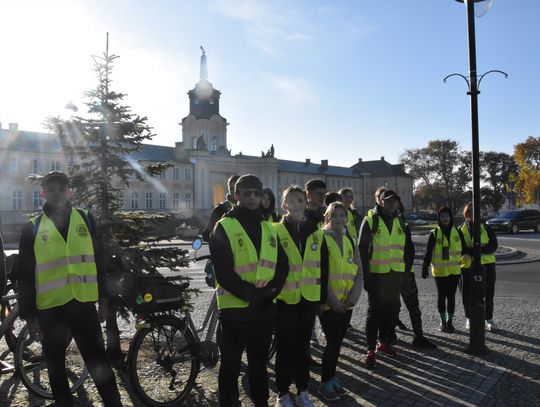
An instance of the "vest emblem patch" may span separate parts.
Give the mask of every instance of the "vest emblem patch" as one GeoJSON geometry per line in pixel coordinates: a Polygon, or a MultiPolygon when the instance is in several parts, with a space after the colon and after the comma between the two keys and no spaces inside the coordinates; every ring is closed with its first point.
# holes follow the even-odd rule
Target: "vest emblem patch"
{"type": "Polygon", "coordinates": [[[47,234],[43,234],[41,237],[44,242],[48,240],[48,236],[47,234]]]}
{"type": "Polygon", "coordinates": [[[271,247],[276,247],[276,240],[272,235],[269,239],[269,243],[271,247]]]}
{"type": "Polygon", "coordinates": [[[77,229],[77,232],[80,237],[84,237],[88,236],[88,230],[86,226],[84,225],[79,225],[77,229]]]}

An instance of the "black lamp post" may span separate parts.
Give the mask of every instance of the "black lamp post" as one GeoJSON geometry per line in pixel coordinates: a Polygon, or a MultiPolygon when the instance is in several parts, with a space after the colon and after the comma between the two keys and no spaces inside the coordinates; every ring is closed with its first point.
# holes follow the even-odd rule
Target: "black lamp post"
{"type": "Polygon", "coordinates": [[[485,273],[481,264],[481,250],[480,237],[481,233],[480,184],[479,143],[478,108],[477,96],[480,92],[479,87],[481,81],[484,76],[493,72],[501,73],[507,77],[507,73],[497,70],[489,71],[479,77],[477,76],[476,59],[475,28],[475,4],[486,0],[455,0],[466,4],[467,16],[469,59],[469,77],[459,74],[452,74],[447,76],[444,81],[453,76],[460,76],[467,82],[469,90],[466,94],[470,95],[471,105],[472,155],[473,206],[473,263],[470,274],[470,312],[470,339],[468,352],[477,355],[487,354],[489,350],[485,344],[485,304],[484,300],[485,286],[485,273]]]}

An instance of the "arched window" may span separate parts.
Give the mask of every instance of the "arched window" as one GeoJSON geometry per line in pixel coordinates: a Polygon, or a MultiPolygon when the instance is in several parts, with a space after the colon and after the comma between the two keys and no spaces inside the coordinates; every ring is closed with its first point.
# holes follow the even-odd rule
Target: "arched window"
{"type": "Polygon", "coordinates": [[[210,151],[217,151],[218,147],[218,137],[216,136],[214,136],[211,138],[210,151]]]}

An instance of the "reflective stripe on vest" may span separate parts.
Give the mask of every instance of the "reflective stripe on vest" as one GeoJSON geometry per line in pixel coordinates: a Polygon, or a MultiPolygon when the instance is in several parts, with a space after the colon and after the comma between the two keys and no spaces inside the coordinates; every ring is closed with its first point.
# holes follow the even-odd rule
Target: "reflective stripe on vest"
{"type": "MultiPolygon", "coordinates": [[[[94,302],[98,300],[97,271],[92,240],[87,224],[80,214],[74,207],[71,212],[67,241],[62,236],[50,218],[44,212],[41,216],[34,243],[34,251],[36,259],[36,309],[43,310],[63,305],[74,299],[81,302],[94,302]]],[[[34,224],[38,217],[31,220],[34,224]]]]}
{"type": "Polygon", "coordinates": [[[358,237],[356,226],[355,217],[353,212],[351,209],[347,209],[347,230],[354,242],[356,242],[358,237]]]}
{"type": "MultiPolygon", "coordinates": [[[[466,220],[461,226],[461,230],[463,234],[464,238],[465,245],[469,248],[473,248],[473,240],[471,235],[469,232],[469,228],[466,220]]],[[[495,263],[496,259],[494,253],[488,253],[486,254],[481,254],[481,264],[488,264],[495,263]]],[[[481,227],[480,242],[482,246],[489,243],[489,236],[485,227],[483,223],[481,223],[481,227]]],[[[461,263],[461,268],[470,268],[472,264],[473,260],[472,256],[468,255],[463,255],[461,263]]]]}
{"type": "MultiPolygon", "coordinates": [[[[260,253],[257,253],[255,248],[249,237],[241,225],[236,219],[229,217],[224,217],[217,223],[221,224],[228,238],[233,254],[234,270],[240,277],[244,281],[254,284],[258,282],[268,282],[272,280],[274,276],[277,259],[277,235],[271,224],[265,221],[261,221],[261,244],[260,253]]],[[[240,299],[222,288],[218,284],[217,299],[219,309],[234,308],[245,308],[249,306],[248,302],[240,299]]]]}
{"type": "Polygon", "coordinates": [[[459,233],[456,227],[452,226],[449,240],[440,227],[432,230],[431,233],[435,238],[435,243],[431,263],[431,269],[433,277],[446,277],[450,275],[461,275],[461,254],[462,248],[459,233]],[[443,260],[443,247],[447,248],[449,255],[447,260],[443,260]]]}
{"type": "MultiPolygon", "coordinates": [[[[328,247],[329,281],[329,287],[340,302],[345,301],[352,288],[357,275],[358,267],[354,260],[354,249],[351,244],[350,239],[346,236],[342,236],[343,254],[340,250],[334,238],[325,235],[324,238],[328,247]]],[[[327,310],[331,308],[325,304],[323,308],[327,310]]]]}
{"type": "Polygon", "coordinates": [[[372,232],[372,255],[369,262],[371,273],[387,273],[391,271],[405,272],[404,251],[406,237],[398,217],[393,218],[392,232],[390,233],[387,228],[385,222],[379,219],[376,232],[372,229],[374,224],[373,217],[377,215],[372,212],[365,217],[372,232]]]}
{"type": "Polygon", "coordinates": [[[286,227],[282,222],[274,224],[280,243],[288,257],[289,265],[289,273],[285,284],[281,292],[277,298],[288,304],[296,304],[301,301],[302,296],[311,301],[320,301],[320,243],[314,244],[314,241],[320,242],[322,238],[322,231],[319,233],[315,232],[306,239],[306,247],[304,251],[304,257],[307,258],[303,260],[301,254],[286,227]]]}

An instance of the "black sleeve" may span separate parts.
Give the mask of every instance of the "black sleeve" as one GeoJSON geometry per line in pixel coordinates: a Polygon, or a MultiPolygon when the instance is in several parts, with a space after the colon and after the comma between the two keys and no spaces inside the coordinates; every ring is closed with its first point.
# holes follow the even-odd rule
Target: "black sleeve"
{"type": "Polygon", "coordinates": [[[95,261],[97,270],[98,290],[99,294],[99,298],[103,298],[107,296],[106,284],[107,280],[107,263],[104,257],[104,248],[103,241],[99,232],[99,227],[96,222],[92,214],[88,212],[87,216],[89,224],[89,228],[91,232],[95,261]]]}
{"type": "Polygon", "coordinates": [[[216,223],[220,220],[227,211],[225,205],[219,204],[212,211],[209,218],[209,221],[205,228],[202,232],[202,237],[204,241],[209,242],[216,223]]]}
{"type": "Polygon", "coordinates": [[[372,233],[366,218],[365,218],[362,223],[360,230],[358,245],[360,257],[362,265],[363,275],[364,273],[364,279],[369,278],[370,268],[369,264],[372,239],[372,233]]]}
{"type": "Polygon", "coordinates": [[[408,272],[414,272],[413,267],[415,256],[415,248],[413,243],[409,226],[406,223],[405,230],[406,240],[404,249],[404,253],[405,271],[408,272]]]}
{"type": "Polygon", "coordinates": [[[481,246],[481,252],[482,254],[493,253],[497,250],[498,246],[498,241],[495,233],[489,225],[485,224],[483,225],[486,229],[489,239],[488,243],[485,245],[481,246]]]}
{"type": "Polygon", "coordinates": [[[222,226],[218,223],[215,227],[210,239],[210,251],[214,268],[216,279],[220,286],[238,298],[251,303],[260,299],[260,291],[256,286],[243,280],[234,270],[234,261],[229,241],[225,231],[222,226]]]}
{"type": "Polygon", "coordinates": [[[32,320],[37,318],[36,300],[35,273],[36,261],[33,247],[34,245],[34,238],[33,234],[34,226],[32,222],[27,222],[21,233],[19,244],[18,267],[18,274],[17,278],[18,286],[18,300],[20,315],[21,319],[32,320]]]}
{"type": "Polygon", "coordinates": [[[321,245],[321,261],[320,265],[321,271],[321,302],[323,305],[326,301],[328,287],[329,281],[329,254],[327,244],[324,238],[321,245]]]}
{"type": "Polygon", "coordinates": [[[427,243],[426,250],[423,261],[422,269],[428,269],[432,260],[434,246],[436,241],[435,237],[433,233],[430,233],[429,236],[427,243]]]}

